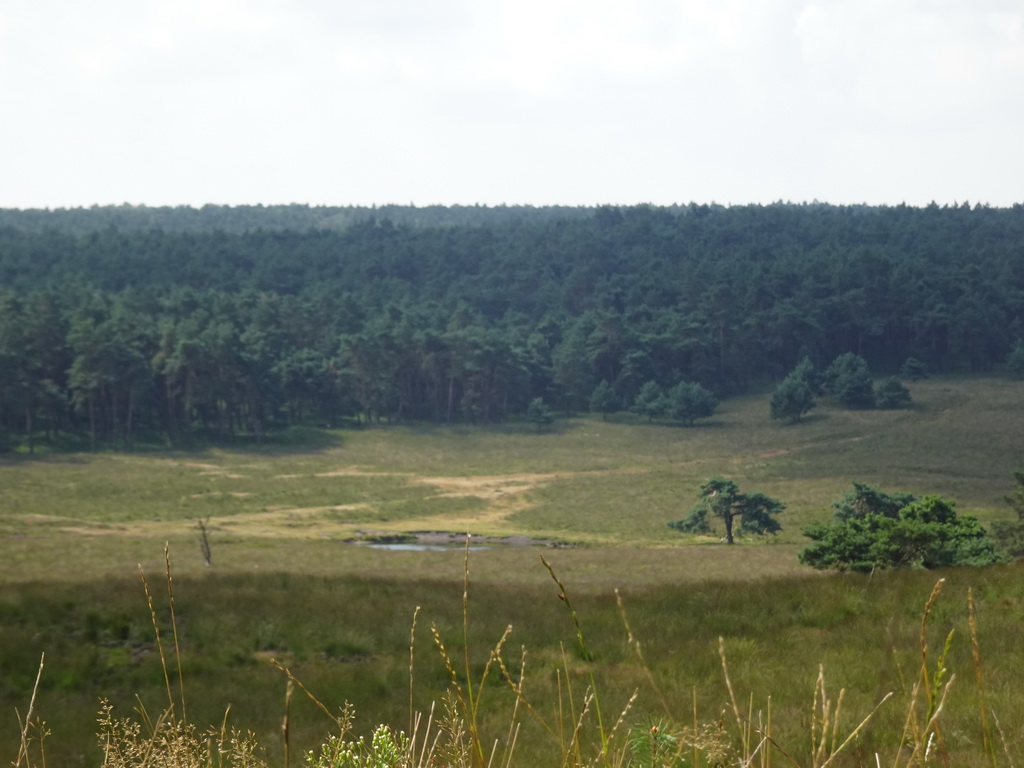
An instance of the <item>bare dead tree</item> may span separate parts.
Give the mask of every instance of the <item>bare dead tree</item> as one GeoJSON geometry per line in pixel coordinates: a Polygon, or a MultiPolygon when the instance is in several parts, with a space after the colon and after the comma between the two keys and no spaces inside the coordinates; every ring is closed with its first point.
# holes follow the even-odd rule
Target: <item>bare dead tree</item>
{"type": "Polygon", "coordinates": [[[212,554],[208,536],[208,530],[207,525],[209,521],[209,516],[205,521],[202,519],[197,519],[197,523],[200,533],[200,545],[206,567],[212,566],[212,554]]]}

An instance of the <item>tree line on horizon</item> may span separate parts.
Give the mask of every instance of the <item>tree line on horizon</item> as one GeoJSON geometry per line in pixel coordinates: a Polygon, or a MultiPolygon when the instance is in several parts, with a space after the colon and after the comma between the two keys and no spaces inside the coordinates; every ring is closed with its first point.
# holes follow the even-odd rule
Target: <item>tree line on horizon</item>
{"type": "Polygon", "coordinates": [[[482,423],[521,417],[537,399],[568,414],[592,408],[632,408],[645,389],[683,395],[698,386],[717,399],[783,379],[804,359],[823,369],[841,355],[856,355],[879,374],[893,373],[911,356],[934,373],[989,370],[1002,363],[1024,334],[1024,208],[789,205],[769,206],[712,206],[557,208],[312,209],[301,206],[184,209],[102,208],[67,211],[0,211],[0,442],[60,431],[88,435],[93,446],[127,446],[143,432],[179,440],[194,432],[262,434],[275,425],[309,422],[336,425],[348,418],[482,423]],[[344,226],[323,223],[345,212],[344,226]]]}

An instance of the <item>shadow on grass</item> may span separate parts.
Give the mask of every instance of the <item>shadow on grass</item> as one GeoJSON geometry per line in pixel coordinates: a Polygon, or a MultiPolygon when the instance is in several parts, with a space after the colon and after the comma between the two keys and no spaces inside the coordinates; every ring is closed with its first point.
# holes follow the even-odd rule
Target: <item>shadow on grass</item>
{"type": "Polygon", "coordinates": [[[689,423],[665,419],[655,419],[651,421],[641,417],[631,416],[614,422],[610,420],[607,422],[633,426],[658,427],[685,432],[698,432],[706,430],[718,430],[730,426],[727,422],[713,418],[700,420],[689,423]]]}
{"type": "Polygon", "coordinates": [[[41,450],[37,448],[36,453],[30,453],[26,450],[12,450],[0,453],[0,466],[9,465],[17,465],[43,461],[52,464],[58,463],[65,464],[82,464],[87,460],[80,455],[84,452],[80,450],[71,450],[67,453],[62,453],[51,450],[41,450]]]}
{"type": "Polygon", "coordinates": [[[812,413],[804,414],[800,419],[795,421],[788,418],[775,420],[774,423],[778,426],[784,428],[799,428],[802,426],[817,424],[829,420],[829,412],[826,410],[812,413]]]}
{"type": "Polygon", "coordinates": [[[153,455],[175,453],[201,457],[213,451],[228,449],[235,452],[268,455],[285,455],[295,453],[309,453],[334,449],[343,445],[342,430],[297,425],[272,430],[259,437],[250,433],[223,434],[213,430],[196,430],[173,440],[163,433],[152,432],[139,435],[128,447],[112,446],[104,442],[93,450],[89,440],[74,436],[62,437],[55,440],[40,440],[35,443],[31,453],[25,444],[13,446],[8,450],[0,453],[0,463],[26,463],[36,461],[71,463],[83,463],[82,454],[153,455]]]}
{"type": "Polygon", "coordinates": [[[555,418],[552,423],[538,427],[534,423],[518,421],[467,423],[403,422],[362,425],[358,428],[368,431],[377,430],[394,430],[422,436],[494,435],[561,435],[569,433],[580,427],[578,417],[555,418]]]}

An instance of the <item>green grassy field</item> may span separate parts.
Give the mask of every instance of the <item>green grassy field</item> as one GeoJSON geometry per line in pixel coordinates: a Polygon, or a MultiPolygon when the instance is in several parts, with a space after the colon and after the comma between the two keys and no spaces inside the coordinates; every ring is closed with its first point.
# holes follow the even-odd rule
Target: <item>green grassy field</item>
{"type": "MultiPolygon", "coordinates": [[[[24,714],[41,651],[48,655],[36,708],[48,722],[50,765],[96,765],[95,714],[101,697],[129,715],[137,696],[156,712],[167,699],[136,565],[162,590],[163,545],[170,543],[189,718],[218,724],[228,704],[234,724],[254,729],[274,764],[280,764],[284,677],[266,661],[278,657],[331,706],[352,701],[364,728],[383,721],[405,726],[409,716],[409,629],[416,606],[422,607],[416,651],[415,704],[424,709],[447,688],[447,674],[431,644],[429,624],[436,623],[448,646],[461,654],[463,552],[385,552],[345,542],[368,535],[437,530],[486,536],[526,536],[574,543],[570,550],[506,546],[472,554],[470,612],[474,670],[509,623],[514,627],[509,648],[529,648],[528,689],[550,710],[561,674],[575,680],[578,695],[594,668],[606,709],[621,707],[640,686],[630,723],[658,716],[689,722],[695,692],[707,718],[718,718],[726,699],[716,644],[723,636],[735,685],[761,709],[770,695],[779,741],[806,746],[814,681],[821,661],[833,689],[847,688],[846,711],[863,715],[890,689],[908,694],[920,661],[920,615],[936,575],[918,572],[836,577],[798,566],[801,525],[829,516],[828,506],[856,479],[892,490],[943,494],[986,522],[1006,517],[1011,470],[1024,464],[1024,392],[1018,382],[947,377],[914,384],[911,410],[854,412],[820,406],[798,426],[770,421],[764,395],[727,400],[714,418],[691,428],[635,422],[631,417],[561,419],[547,434],[519,424],[490,427],[387,426],[322,433],[298,429],[261,448],[205,449],[187,453],[145,450],[129,454],[16,454],[0,458],[0,661],[0,744],[17,744],[16,706],[24,714]],[[783,534],[769,542],[743,542],[735,547],[674,533],[665,524],[688,513],[700,482],[717,473],[784,501],[783,534]],[[596,660],[592,667],[573,654],[574,629],[538,554],[545,553],[573,597],[596,660]],[[648,664],[646,672],[629,647],[614,597],[618,588],[648,664]],[[214,566],[203,565],[195,520],[207,519],[214,566]]],[[[1014,747],[1024,744],[1019,686],[1024,677],[1016,647],[1024,606],[1020,567],[953,571],[932,619],[936,644],[957,629],[951,657],[960,696],[948,705],[948,746],[960,765],[983,764],[966,618],[966,588],[976,589],[988,694],[1014,747]]],[[[849,757],[853,766],[897,745],[905,709],[882,710],[849,757]]],[[[310,749],[331,724],[301,697],[295,701],[293,743],[310,749]]],[[[544,736],[525,718],[517,765],[549,764],[544,736]]],[[[500,730],[511,694],[492,678],[485,723],[500,730]]],[[[158,614],[167,629],[166,597],[158,598],[158,614]]]]}

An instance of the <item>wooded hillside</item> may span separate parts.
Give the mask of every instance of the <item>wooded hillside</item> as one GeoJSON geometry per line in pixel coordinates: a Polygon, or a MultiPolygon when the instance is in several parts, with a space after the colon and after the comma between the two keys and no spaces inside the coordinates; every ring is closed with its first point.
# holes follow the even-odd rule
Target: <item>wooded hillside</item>
{"type": "Polygon", "coordinates": [[[1024,208],[789,205],[765,206],[653,206],[583,208],[455,207],[312,208],[305,206],[170,208],[121,207],[47,211],[0,210],[0,441],[6,444],[59,430],[91,435],[95,445],[127,446],[141,432],[177,439],[196,429],[261,433],[274,424],[311,419],[334,425],[346,417],[456,421],[501,420],[524,412],[535,397],[566,411],[587,410],[594,389],[606,381],[617,403],[627,407],[649,380],[668,390],[681,381],[695,381],[722,397],[783,376],[805,355],[821,367],[847,351],[864,357],[876,375],[891,374],[911,355],[936,372],[987,370],[1002,363],[1024,330],[1024,208]]]}

